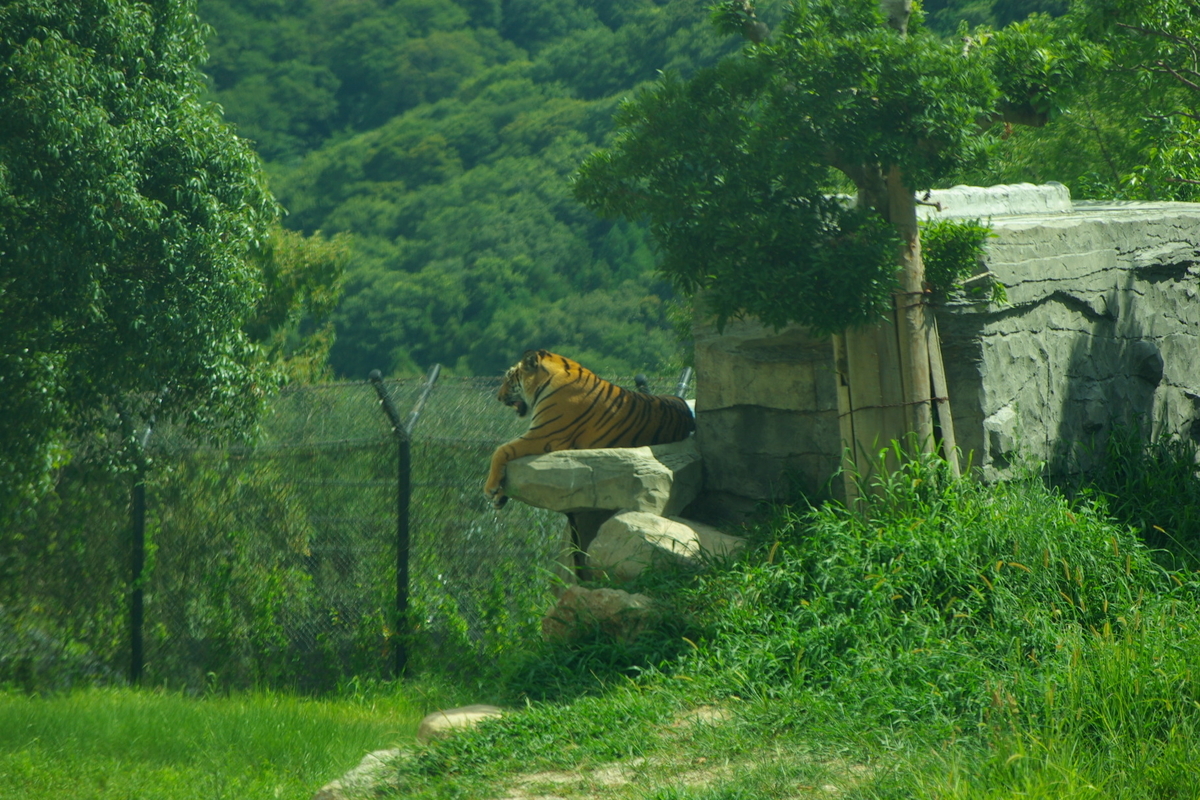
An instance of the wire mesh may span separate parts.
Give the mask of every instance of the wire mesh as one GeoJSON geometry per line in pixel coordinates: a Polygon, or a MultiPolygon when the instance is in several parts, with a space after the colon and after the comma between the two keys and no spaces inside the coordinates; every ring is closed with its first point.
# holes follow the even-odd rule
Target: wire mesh
{"type": "MultiPolygon", "coordinates": [[[[470,671],[514,644],[535,637],[566,539],[564,517],[514,502],[498,511],[483,499],[482,485],[492,451],[527,425],[494,398],[500,379],[443,378],[434,388],[411,436],[410,605],[405,621],[396,616],[397,442],[372,385],[363,383],[292,387],[272,402],[254,447],[199,448],[176,429],[162,426],[150,438],[152,465],[146,476],[146,566],[143,572],[145,683],[189,688],[271,685],[321,691],[353,678],[390,678],[397,636],[403,636],[415,667],[470,671]]],[[[56,492],[0,537],[0,680],[33,689],[122,679],[129,673],[130,476],[113,476],[78,463],[63,470],[56,492]]],[[[386,381],[386,390],[403,419],[412,410],[423,380],[386,381]]],[[[674,377],[652,378],[651,391],[673,392],[674,377]]]]}

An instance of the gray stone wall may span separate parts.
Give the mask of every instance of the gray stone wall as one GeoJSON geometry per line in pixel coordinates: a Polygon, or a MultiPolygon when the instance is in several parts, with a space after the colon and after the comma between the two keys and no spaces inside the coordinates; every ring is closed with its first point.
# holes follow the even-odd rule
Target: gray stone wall
{"type": "MultiPolygon", "coordinates": [[[[1099,445],[1115,423],[1141,424],[1147,433],[1175,432],[1200,440],[1200,203],[1063,203],[1061,187],[1029,187],[1033,202],[1012,187],[986,190],[1005,199],[993,207],[999,212],[1037,208],[1037,213],[993,214],[994,234],[983,266],[1007,287],[1007,305],[950,302],[937,310],[958,443],[987,480],[1011,475],[1017,456],[1050,462],[1058,469],[1087,464],[1089,448],[1099,445]]],[[[702,323],[696,329],[698,439],[704,458],[707,501],[726,510],[747,511],[755,501],[785,497],[791,488],[819,495],[837,466],[840,449],[831,345],[793,327],[776,332],[752,322],[738,322],[721,333],[702,323]]],[[[979,215],[980,190],[970,191],[971,205],[943,195],[943,214],[979,215]]]]}

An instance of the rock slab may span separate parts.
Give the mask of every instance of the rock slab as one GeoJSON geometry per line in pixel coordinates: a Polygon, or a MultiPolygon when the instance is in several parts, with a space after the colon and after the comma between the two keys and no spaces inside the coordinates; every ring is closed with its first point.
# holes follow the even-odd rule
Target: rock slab
{"type": "Polygon", "coordinates": [[[566,513],[597,509],[631,509],[665,515],[677,514],[698,495],[702,481],[701,456],[693,436],[680,442],[643,447],[559,451],[516,459],[508,464],[505,486],[507,496],[534,506],[566,513]]]}
{"type": "Polygon", "coordinates": [[[338,779],[330,782],[324,786],[313,796],[312,800],[355,800],[359,798],[375,797],[380,791],[388,785],[388,775],[394,771],[394,764],[402,755],[400,748],[377,751],[367,754],[357,766],[338,779]]]}

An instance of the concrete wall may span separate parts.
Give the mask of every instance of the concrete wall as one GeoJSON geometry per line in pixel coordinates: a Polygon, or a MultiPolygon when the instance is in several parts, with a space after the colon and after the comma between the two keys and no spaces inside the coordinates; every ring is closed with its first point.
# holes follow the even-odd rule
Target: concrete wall
{"type": "MultiPolygon", "coordinates": [[[[1064,452],[1080,443],[1099,444],[1115,422],[1142,422],[1150,432],[1172,431],[1200,439],[1200,204],[1165,203],[1071,204],[1058,187],[1001,187],[943,193],[944,215],[979,215],[981,190],[996,237],[990,241],[984,267],[1007,287],[1007,305],[949,303],[937,309],[958,443],[988,480],[1011,474],[1017,454],[1065,466],[1064,452]],[[1004,199],[987,206],[987,192],[1004,199]],[[1038,213],[1000,213],[1033,207],[1038,213]]],[[[719,333],[703,323],[696,326],[698,439],[704,456],[709,502],[730,510],[746,510],[757,500],[784,497],[792,487],[817,495],[833,473],[840,451],[831,345],[794,327],[778,332],[742,321],[719,333]]],[[[1087,447],[1075,454],[1087,464],[1087,447]]]]}

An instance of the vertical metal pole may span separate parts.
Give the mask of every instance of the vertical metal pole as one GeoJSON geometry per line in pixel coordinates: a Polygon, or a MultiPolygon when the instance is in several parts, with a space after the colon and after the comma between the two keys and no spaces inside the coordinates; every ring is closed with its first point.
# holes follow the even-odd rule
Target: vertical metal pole
{"type": "Polygon", "coordinates": [[[139,684],[143,673],[144,657],[143,623],[144,619],[144,596],[143,575],[145,560],[145,524],[146,502],[144,471],[140,470],[132,489],[131,504],[132,530],[131,559],[130,632],[131,647],[130,682],[134,685],[139,684]]]}
{"type": "Polygon", "coordinates": [[[411,484],[411,458],[408,437],[394,404],[383,382],[380,370],[372,370],[368,377],[379,398],[380,403],[392,426],[397,443],[397,474],[396,589],[395,609],[396,617],[393,639],[395,659],[393,669],[395,678],[402,677],[407,664],[406,637],[408,633],[407,617],[408,603],[409,516],[411,484]]]}
{"type": "Polygon", "coordinates": [[[408,617],[409,593],[409,566],[410,532],[409,524],[411,492],[411,454],[409,437],[401,431],[397,437],[398,449],[397,530],[396,557],[396,605],[397,633],[395,651],[394,676],[398,679],[404,676],[407,665],[407,655],[406,638],[409,632],[408,617]]]}
{"type": "Polygon", "coordinates": [[[407,664],[407,654],[405,638],[408,632],[411,481],[411,432],[440,373],[440,365],[435,364],[430,370],[425,384],[406,422],[402,423],[396,408],[384,384],[380,370],[373,370],[369,376],[392,427],[397,440],[397,525],[396,548],[396,614],[394,675],[398,678],[404,675],[407,664]]]}
{"type": "Polygon", "coordinates": [[[680,397],[685,397],[690,382],[692,377],[693,371],[692,367],[685,367],[680,374],[674,394],[680,397]]]}
{"type": "MultiPolygon", "coordinates": [[[[144,665],[144,594],[146,491],[145,478],[148,468],[146,452],[155,422],[155,415],[151,413],[146,428],[139,438],[134,439],[134,454],[137,464],[137,476],[131,492],[131,541],[130,610],[129,617],[131,650],[130,665],[130,683],[137,686],[142,677],[144,665]]],[[[128,424],[128,418],[122,415],[123,424],[128,424]]]]}

